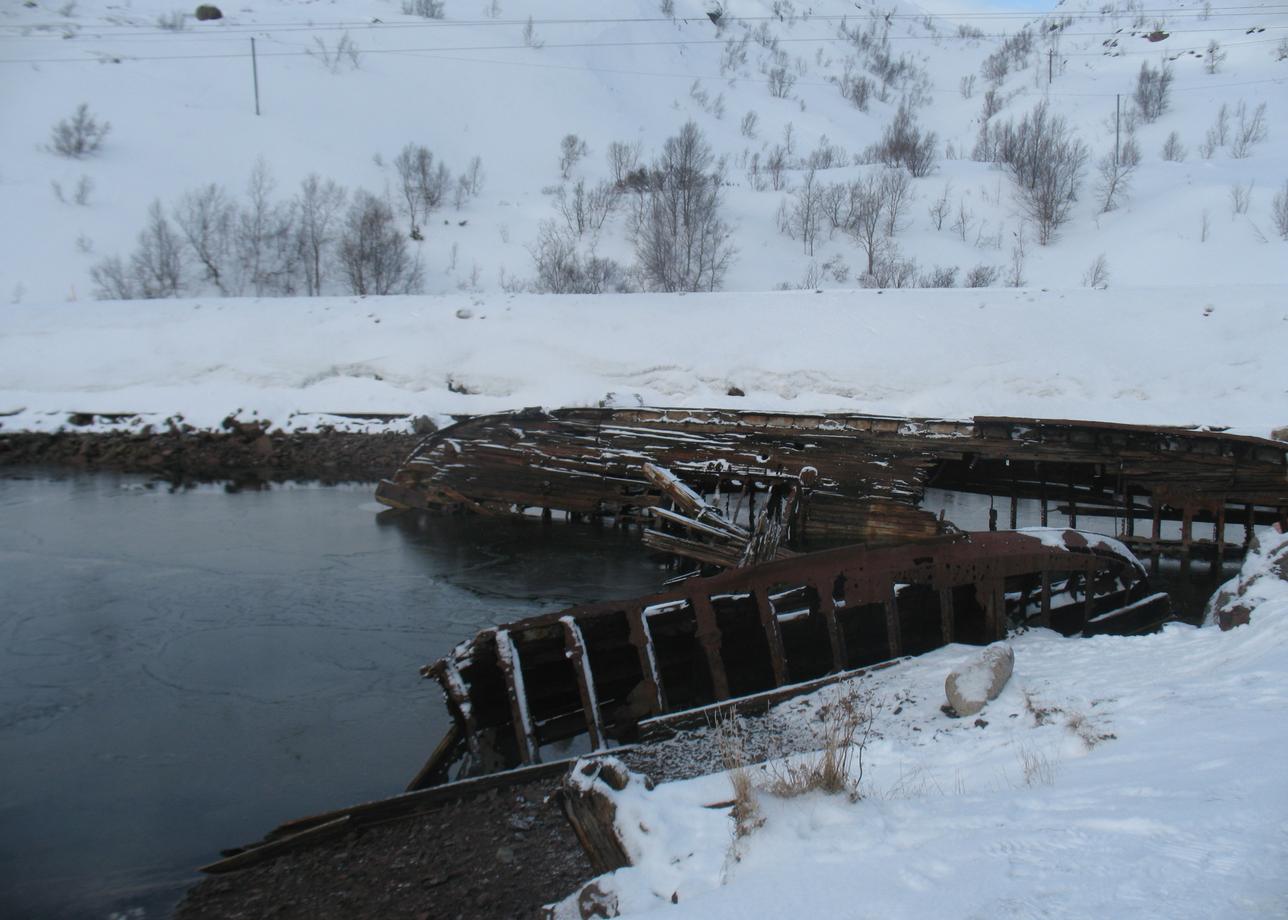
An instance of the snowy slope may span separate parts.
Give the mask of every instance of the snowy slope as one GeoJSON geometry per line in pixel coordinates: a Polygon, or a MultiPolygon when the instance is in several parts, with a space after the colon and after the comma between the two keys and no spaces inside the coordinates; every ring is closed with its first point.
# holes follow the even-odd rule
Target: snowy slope
{"type": "Polygon", "coordinates": [[[0,313],[0,421],[7,430],[51,430],[66,426],[72,413],[126,414],[119,424],[136,428],[178,415],[197,427],[216,427],[227,414],[267,419],[283,429],[372,424],[335,417],[335,413],[389,413],[440,416],[546,405],[636,404],[850,412],[958,418],[991,414],[1146,423],[1227,426],[1262,437],[1288,424],[1288,303],[1280,286],[1141,288],[1125,303],[1114,289],[796,292],[753,294],[566,296],[527,295],[256,300],[230,299],[10,306],[0,313]]]}
{"type": "MultiPolygon", "coordinates": [[[[724,285],[727,290],[767,290],[780,285],[853,286],[862,257],[844,235],[822,242],[812,257],[777,230],[775,215],[787,192],[750,188],[747,159],[783,143],[790,124],[795,159],[806,157],[825,137],[852,157],[877,139],[898,101],[899,91],[861,113],[836,88],[853,47],[837,36],[840,23],[888,32],[890,48],[924,73],[921,124],[939,134],[937,169],[914,183],[917,199],[896,242],[923,266],[1009,266],[1019,234],[1027,237],[1021,279],[1033,286],[1076,287],[1096,255],[1106,254],[1110,286],[1288,282],[1288,250],[1269,220],[1270,199],[1288,176],[1288,135],[1282,129],[1288,61],[1275,59],[1279,41],[1288,36],[1288,10],[1267,0],[1239,6],[1176,1],[1147,6],[1064,2],[1045,18],[1012,10],[956,17],[927,16],[908,3],[857,8],[846,0],[728,2],[728,24],[719,35],[697,0],[675,0],[676,19],[663,17],[658,0],[447,1],[443,21],[405,15],[399,0],[337,0],[327,3],[269,1],[224,10],[225,19],[163,30],[157,19],[182,11],[173,0],[36,0],[29,6],[15,2],[0,7],[0,113],[0,292],[3,302],[49,303],[91,298],[90,266],[107,255],[127,256],[154,197],[170,208],[185,191],[212,181],[239,195],[256,160],[264,159],[284,200],[310,172],[384,195],[393,180],[392,158],[408,141],[427,145],[457,173],[477,154],[486,176],[481,194],[462,208],[438,211],[418,249],[426,268],[425,291],[494,291],[533,275],[529,251],[542,221],[556,216],[548,190],[559,183],[558,141],[570,131],[584,138],[590,151],[572,178],[603,179],[609,142],[639,142],[646,162],[687,119],[695,119],[727,166],[726,210],[739,252],[724,285]],[[968,159],[944,159],[946,147],[968,157],[979,125],[984,59],[1031,20],[1040,37],[1025,66],[1001,82],[1002,118],[1019,117],[1044,97],[1072,122],[1096,158],[1113,148],[1115,94],[1130,96],[1141,62],[1175,58],[1171,109],[1136,132],[1144,159],[1126,205],[1099,216],[1089,174],[1071,222],[1052,247],[1037,247],[1000,172],[968,159]],[[1197,151],[1220,106],[1268,102],[1269,138],[1240,160],[1225,146],[1205,161],[1197,151]],[[113,127],[100,153],[77,161],[47,150],[50,127],[82,102],[113,127]],[[971,215],[966,234],[933,228],[925,209],[949,184],[950,201],[971,215]],[[785,98],[771,98],[766,81],[773,41],[797,81],[785,98]],[[346,36],[361,51],[357,65],[328,72],[310,51],[333,49],[346,36]],[[746,62],[721,69],[727,42],[751,33],[746,62]],[[1160,147],[1173,129],[1190,152],[1183,162],[1163,162],[1160,147]],[[256,39],[263,115],[254,115],[249,45],[256,39]],[[1252,184],[1247,214],[1232,214],[1229,187],[1252,184]],[[1227,55],[1216,74],[1207,74],[1202,54],[1213,39],[1227,55]],[[844,281],[817,269],[839,257],[850,269],[844,281]],[[72,200],[82,175],[94,184],[85,206],[72,200]],[[759,116],[753,138],[739,130],[746,112],[759,116]],[[540,48],[525,46],[524,29],[530,15],[540,48]],[[959,83],[973,73],[978,80],[970,99],[963,98],[959,83]],[[1160,24],[1169,34],[1155,44],[1142,36],[1160,24]],[[962,21],[982,31],[980,39],[957,35],[962,21]]],[[[632,255],[620,214],[596,242],[597,251],[629,264],[632,255]]],[[[850,166],[822,171],[828,182],[850,179],[866,169],[850,166]]],[[[192,272],[188,294],[207,293],[192,272]]]]}
{"type": "MultiPolygon", "coordinates": [[[[623,917],[718,918],[764,917],[941,918],[1013,917],[1270,918],[1288,914],[1288,795],[1282,779],[1288,741],[1282,725],[1288,694],[1288,583],[1275,576],[1261,582],[1252,623],[1229,633],[1174,624],[1152,637],[1065,639],[1041,629],[1012,638],[1016,672],[1002,694],[975,719],[951,719],[940,712],[945,674],[979,650],[953,645],[873,676],[852,689],[876,703],[875,734],[865,753],[861,802],[815,792],[793,800],[759,796],[764,825],[736,842],[727,810],[702,807],[732,798],[726,773],[660,786],[648,793],[633,785],[620,795],[618,820],[635,864],[597,882],[616,897],[623,917]]],[[[776,718],[808,725],[825,695],[780,708],[776,718]]],[[[1264,552],[1285,548],[1285,536],[1262,532],[1264,552]]],[[[1264,557],[1252,557],[1244,571],[1267,567],[1264,557]]]]}

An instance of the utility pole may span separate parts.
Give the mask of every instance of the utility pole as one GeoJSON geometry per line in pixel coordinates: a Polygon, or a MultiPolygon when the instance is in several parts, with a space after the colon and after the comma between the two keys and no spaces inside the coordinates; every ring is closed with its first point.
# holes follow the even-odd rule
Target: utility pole
{"type": "Polygon", "coordinates": [[[1120,120],[1121,94],[1116,94],[1115,131],[1115,168],[1119,163],[1120,139],[1120,120]]]}
{"type": "Polygon", "coordinates": [[[250,41],[251,45],[255,103],[255,113],[257,117],[260,116],[259,86],[258,81],[257,60],[255,44],[255,38],[251,37],[250,41]]]}

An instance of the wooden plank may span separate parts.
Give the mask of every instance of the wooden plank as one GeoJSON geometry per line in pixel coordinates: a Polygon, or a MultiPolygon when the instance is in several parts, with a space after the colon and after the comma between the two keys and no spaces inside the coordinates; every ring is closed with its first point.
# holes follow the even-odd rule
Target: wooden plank
{"type": "Polygon", "coordinates": [[[519,655],[508,630],[499,628],[496,632],[496,643],[497,661],[505,680],[512,716],[512,723],[521,761],[525,765],[540,762],[539,750],[536,740],[534,727],[530,715],[519,655]]]}
{"type": "Polygon", "coordinates": [[[591,742],[592,749],[597,750],[604,746],[604,734],[591,665],[583,634],[575,619],[571,615],[560,618],[564,628],[565,642],[565,654],[572,665],[576,679],[587,731],[591,742]]]}

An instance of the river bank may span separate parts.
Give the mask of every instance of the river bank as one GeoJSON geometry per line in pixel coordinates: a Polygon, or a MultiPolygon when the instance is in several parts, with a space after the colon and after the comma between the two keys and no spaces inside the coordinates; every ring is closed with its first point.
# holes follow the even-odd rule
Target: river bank
{"type": "Polygon", "coordinates": [[[394,472],[422,437],[416,433],[357,433],[332,430],[290,433],[269,430],[263,424],[228,421],[222,430],[203,430],[175,427],[163,432],[0,432],[0,470],[21,467],[59,468],[80,472],[103,472],[145,474],[177,482],[228,480],[248,484],[294,480],[315,480],[327,483],[350,481],[374,482],[394,472]]]}

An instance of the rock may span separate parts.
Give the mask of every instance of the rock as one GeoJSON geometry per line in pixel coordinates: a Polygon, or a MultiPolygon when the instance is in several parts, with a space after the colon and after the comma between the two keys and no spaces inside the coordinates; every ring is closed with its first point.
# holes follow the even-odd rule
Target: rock
{"type": "Polygon", "coordinates": [[[736,386],[730,386],[727,391],[727,395],[731,397],[745,397],[745,391],[736,386]]]}
{"type": "Polygon", "coordinates": [[[515,856],[513,849],[507,846],[500,846],[496,852],[496,857],[498,861],[504,864],[509,864],[514,862],[515,856]]]}
{"type": "Polygon", "coordinates": [[[1281,428],[1273,430],[1271,433],[1271,438],[1282,441],[1288,441],[1288,426],[1286,426],[1281,428]]]}
{"type": "Polygon", "coordinates": [[[580,891],[577,900],[578,911],[582,920],[592,920],[592,918],[612,918],[619,916],[618,899],[614,892],[604,892],[597,883],[592,882],[580,891]]]}
{"type": "Polygon", "coordinates": [[[949,706],[960,717],[973,715],[983,709],[984,705],[997,697],[1012,675],[1014,666],[1014,652],[1008,645],[994,645],[986,649],[976,658],[950,673],[944,684],[949,706]]]}
{"type": "Polygon", "coordinates": [[[413,432],[418,435],[427,435],[435,433],[438,429],[434,422],[427,416],[421,415],[413,417],[412,422],[413,432]]]}
{"type": "Polygon", "coordinates": [[[195,18],[201,21],[222,19],[223,15],[220,9],[213,5],[203,4],[196,7],[195,14],[195,18]]]}

